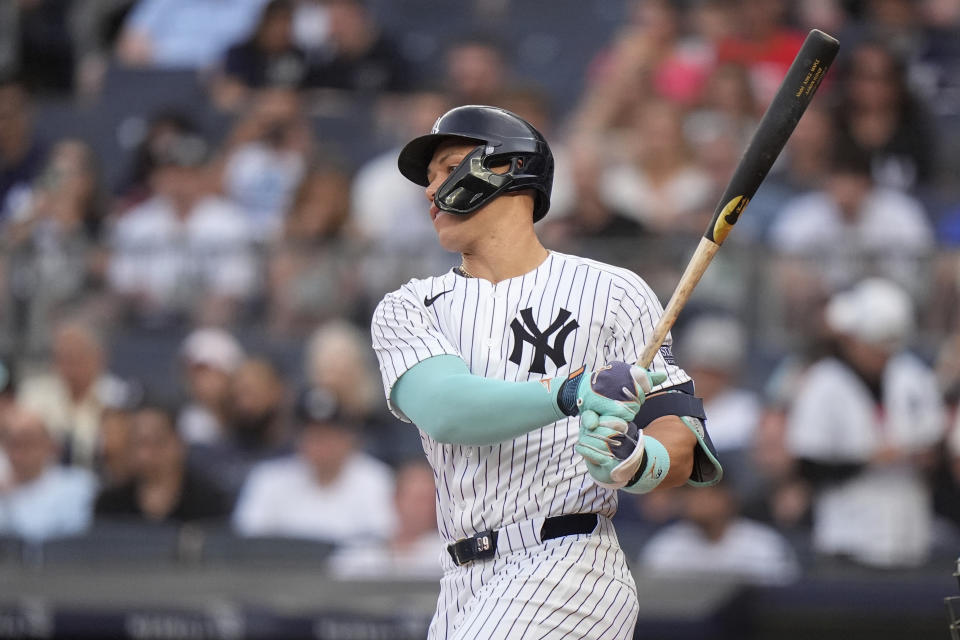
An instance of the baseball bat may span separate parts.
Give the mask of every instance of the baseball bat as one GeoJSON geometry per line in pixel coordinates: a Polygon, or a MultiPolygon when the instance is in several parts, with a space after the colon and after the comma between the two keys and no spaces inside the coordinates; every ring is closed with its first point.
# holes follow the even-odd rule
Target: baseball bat
{"type": "Polygon", "coordinates": [[[838,51],[839,41],[816,28],[808,34],[746,148],[719,202],[711,220],[696,250],[686,267],[650,339],[646,344],[636,364],[648,368],[688,299],[721,245],[761,184],[810,102],[838,51]]]}

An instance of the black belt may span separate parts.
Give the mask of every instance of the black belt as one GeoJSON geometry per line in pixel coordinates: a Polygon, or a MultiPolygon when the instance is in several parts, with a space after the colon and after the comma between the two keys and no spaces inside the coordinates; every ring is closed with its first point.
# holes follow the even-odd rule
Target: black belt
{"type": "MultiPolygon", "coordinates": [[[[478,560],[490,558],[495,556],[498,530],[488,530],[460,540],[448,546],[447,549],[455,564],[459,566],[478,560]]],[[[570,535],[583,534],[589,534],[595,529],[598,523],[598,515],[594,513],[585,513],[558,516],[546,518],[541,528],[541,540],[544,541],[570,535]]]]}

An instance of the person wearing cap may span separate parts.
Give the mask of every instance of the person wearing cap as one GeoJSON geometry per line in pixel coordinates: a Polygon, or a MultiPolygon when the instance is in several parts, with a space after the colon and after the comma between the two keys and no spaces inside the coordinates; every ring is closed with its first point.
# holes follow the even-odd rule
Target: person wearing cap
{"type": "Polygon", "coordinates": [[[914,325],[912,300],[904,290],[886,279],[871,278],[833,296],[825,309],[825,324],[834,337],[836,353],[811,365],[796,389],[787,418],[787,446],[813,490],[813,548],[821,555],[842,557],[864,565],[880,567],[914,566],[924,563],[932,541],[932,494],[923,474],[934,462],[934,452],[945,432],[945,411],[932,369],[906,349],[914,325]]]}
{"type": "Polygon", "coordinates": [[[212,322],[231,318],[237,304],[247,299],[253,292],[256,276],[255,262],[251,253],[252,231],[242,211],[226,199],[213,193],[207,142],[194,134],[172,135],[154,150],[153,168],[149,180],[154,195],[122,216],[117,223],[110,243],[112,254],[108,268],[108,284],[131,311],[155,322],[180,314],[196,314],[212,322]]]}
{"type": "Polygon", "coordinates": [[[237,340],[227,331],[217,328],[202,328],[194,331],[186,338],[181,348],[181,353],[186,375],[186,385],[190,399],[180,411],[177,422],[177,427],[187,444],[208,444],[221,440],[225,435],[224,430],[228,414],[230,389],[232,377],[243,361],[244,352],[237,340]]]}
{"type": "Polygon", "coordinates": [[[357,449],[359,425],[341,409],[334,395],[325,389],[311,388],[301,393],[297,401],[296,420],[299,430],[295,455],[261,463],[250,472],[237,503],[233,517],[234,529],[243,536],[272,535],[319,539],[339,544],[359,544],[386,539],[393,527],[394,478],[388,466],[357,449]]]}

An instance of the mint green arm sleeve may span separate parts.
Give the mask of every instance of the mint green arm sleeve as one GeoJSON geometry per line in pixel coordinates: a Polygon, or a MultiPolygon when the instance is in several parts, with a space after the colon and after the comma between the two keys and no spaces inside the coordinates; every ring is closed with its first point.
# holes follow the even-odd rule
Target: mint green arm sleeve
{"type": "Polygon", "coordinates": [[[485,378],[471,374],[465,362],[456,356],[441,355],[429,358],[417,364],[404,373],[394,385],[390,397],[392,404],[428,435],[442,443],[468,445],[490,445],[509,440],[566,417],[558,408],[556,396],[561,380],[555,379],[547,386],[538,381],[514,382],[485,378]]]}

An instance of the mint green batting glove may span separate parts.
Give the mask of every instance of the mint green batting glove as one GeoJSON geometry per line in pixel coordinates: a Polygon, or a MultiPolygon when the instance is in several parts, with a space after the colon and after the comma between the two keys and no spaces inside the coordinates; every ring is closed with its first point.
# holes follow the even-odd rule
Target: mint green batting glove
{"type": "Polygon", "coordinates": [[[616,416],[598,414],[590,410],[585,410],[580,417],[580,429],[575,451],[582,456],[589,472],[597,484],[610,489],[622,489],[633,479],[642,463],[644,450],[643,433],[632,422],[628,422],[616,416]],[[617,456],[622,449],[624,457],[617,456]]]}
{"type": "Polygon", "coordinates": [[[666,380],[666,373],[649,371],[639,366],[617,361],[613,361],[592,372],[587,372],[584,367],[573,373],[561,383],[557,397],[557,403],[561,411],[568,416],[574,416],[584,411],[592,411],[599,415],[616,417],[626,421],[632,420],[644,401],[647,393],[666,380]]]}

